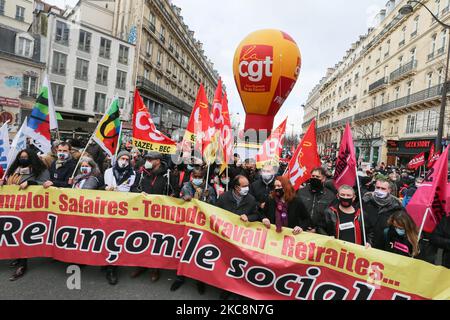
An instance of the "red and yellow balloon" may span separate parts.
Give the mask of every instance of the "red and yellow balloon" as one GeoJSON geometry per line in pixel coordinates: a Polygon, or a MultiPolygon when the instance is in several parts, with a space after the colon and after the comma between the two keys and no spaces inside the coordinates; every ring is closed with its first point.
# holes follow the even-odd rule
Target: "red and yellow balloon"
{"type": "Polygon", "coordinates": [[[254,32],[249,35],[241,42],[236,51],[233,65],[235,81],[247,115],[245,129],[266,130],[271,131],[275,117],[297,82],[301,67],[301,53],[295,41],[287,33],[277,30],[268,29],[254,32]]]}

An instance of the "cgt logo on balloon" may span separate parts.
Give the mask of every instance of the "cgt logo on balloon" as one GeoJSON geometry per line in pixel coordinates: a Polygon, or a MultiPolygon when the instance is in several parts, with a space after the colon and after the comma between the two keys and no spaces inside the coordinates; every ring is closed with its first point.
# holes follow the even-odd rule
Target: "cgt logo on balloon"
{"type": "Polygon", "coordinates": [[[241,90],[247,92],[269,92],[271,88],[273,61],[273,47],[265,45],[248,45],[243,47],[240,55],[239,70],[241,90]]]}

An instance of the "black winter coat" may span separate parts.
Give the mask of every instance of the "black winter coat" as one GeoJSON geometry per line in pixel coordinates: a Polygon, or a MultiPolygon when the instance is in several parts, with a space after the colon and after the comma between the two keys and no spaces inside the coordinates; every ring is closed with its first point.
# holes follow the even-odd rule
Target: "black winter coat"
{"type": "Polygon", "coordinates": [[[272,181],[269,185],[265,184],[261,177],[258,180],[251,184],[250,189],[250,194],[254,196],[258,204],[266,203],[268,201],[269,197],[270,194],[274,187],[274,181],[272,181]]]}
{"type": "Polygon", "coordinates": [[[432,244],[444,250],[443,261],[443,266],[450,269],[450,216],[448,216],[443,218],[438,226],[430,238],[432,244]]]}
{"type": "Polygon", "coordinates": [[[260,221],[262,220],[260,216],[257,211],[257,203],[254,197],[250,194],[249,194],[243,198],[239,205],[238,205],[232,194],[232,189],[222,195],[217,201],[216,206],[218,207],[236,214],[240,216],[246,214],[250,222],[260,221]]]}
{"type": "MultiPolygon", "coordinates": [[[[298,198],[294,198],[288,205],[288,228],[294,228],[298,226],[305,230],[311,226],[311,219],[306,209],[302,203],[298,198]]],[[[276,203],[275,199],[269,198],[267,202],[263,211],[263,218],[266,218],[270,220],[271,224],[276,225],[276,203]]]]}
{"type": "Polygon", "coordinates": [[[133,188],[133,192],[144,192],[151,195],[172,195],[176,193],[171,180],[170,186],[168,185],[167,176],[167,166],[162,162],[160,168],[155,171],[149,171],[143,168],[141,170],[137,175],[136,182],[135,186],[133,188]]]}
{"type": "Polygon", "coordinates": [[[363,198],[363,210],[367,218],[365,222],[368,228],[373,231],[373,241],[372,246],[378,249],[384,250],[384,231],[388,226],[387,221],[395,211],[403,209],[401,202],[396,198],[391,196],[392,198],[391,203],[383,207],[381,207],[374,201],[371,193],[367,193],[363,198]]]}
{"type": "Polygon", "coordinates": [[[326,231],[322,227],[325,223],[324,224],[325,215],[325,211],[335,200],[336,202],[336,197],[329,189],[325,188],[321,191],[316,193],[312,192],[309,183],[307,186],[299,190],[296,197],[300,200],[307,211],[310,215],[312,225],[311,228],[316,229],[317,233],[324,235],[327,235],[326,231]]]}
{"type": "Polygon", "coordinates": [[[51,166],[49,171],[50,173],[50,181],[53,182],[54,187],[63,188],[69,188],[73,187],[68,183],[69,180],[72,176],[76,167],[77,163],[74,159],[70,159],[61,167],[57,169],[56,168],[56,164],[57,160],[54,161],[51,166]]]}

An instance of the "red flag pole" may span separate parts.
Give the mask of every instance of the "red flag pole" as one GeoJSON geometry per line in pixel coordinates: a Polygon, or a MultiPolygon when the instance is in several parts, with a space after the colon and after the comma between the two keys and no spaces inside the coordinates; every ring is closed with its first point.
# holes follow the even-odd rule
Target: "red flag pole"
{"type": "Polygon", "coordinates": [[[364,244],[365,246],[367,243],[365,227],[364,211],[363,209],[361,192],[360,183],[357,170],[357,166],[355,166],[356,178],[358,191],[358,195],[360,204],[361,215],[362,221],[362,228],[364,244]]]}

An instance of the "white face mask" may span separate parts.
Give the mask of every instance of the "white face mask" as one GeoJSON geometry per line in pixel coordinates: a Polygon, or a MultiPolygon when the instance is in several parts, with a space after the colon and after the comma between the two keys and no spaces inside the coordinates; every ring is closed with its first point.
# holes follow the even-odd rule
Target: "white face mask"
{"type": "Polygon", "coordinates": [[[375,196],[376,197],[380,199],[384,199],[388,196],[388,192],[387,192],[380,190],[375,190],[374,194],[375,196]]]}
{"type": "Polygon", "coordinates": [[[244,187],[246,188],[241,188],[240,193],[241,196],[247,196],[249,192],[249,187],[244,187]]]}
{"type": "Polygon", "coordinates": [[[128,167],[129,163],[128,161],[123,160],[119,160],[118,163],[119,167],[123,169],[124,168],[128,167]]]}
{"type": "Polygon", "coordinates": [[[153,164],[152,162],[148,162],[148,160],[145,164],[145,169],[149,170],[153,169],[153,164]]]}

